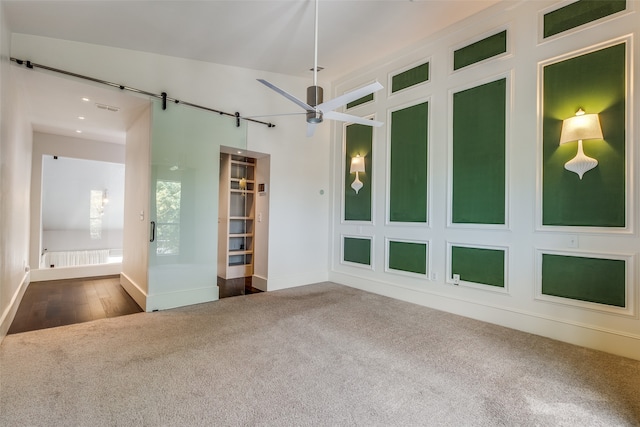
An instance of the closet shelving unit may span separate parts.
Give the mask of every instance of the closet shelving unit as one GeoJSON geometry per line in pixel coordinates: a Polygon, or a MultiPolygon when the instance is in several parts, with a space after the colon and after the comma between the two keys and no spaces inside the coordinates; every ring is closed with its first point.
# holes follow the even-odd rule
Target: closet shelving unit
{"type": "Polygon", "coordinates": [[[219,238],[218,275],[224,279],[228,279],[252,276],[253,272],[254,246],[255,198],[256,191],[255,174],[255,159],[241,156],[222,153],[221,158],[219,221],[219,238]]]}

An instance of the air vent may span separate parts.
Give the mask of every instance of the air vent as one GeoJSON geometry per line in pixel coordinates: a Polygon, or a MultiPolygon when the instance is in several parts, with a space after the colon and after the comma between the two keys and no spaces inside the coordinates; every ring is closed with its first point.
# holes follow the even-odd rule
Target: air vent
{"type": "Polygon", "coordinates": [[[113,112],[118,112],[120,108],[118,107],[108,105],[104,104],[96,103],[97,108],[110,111],[113,112]]]}

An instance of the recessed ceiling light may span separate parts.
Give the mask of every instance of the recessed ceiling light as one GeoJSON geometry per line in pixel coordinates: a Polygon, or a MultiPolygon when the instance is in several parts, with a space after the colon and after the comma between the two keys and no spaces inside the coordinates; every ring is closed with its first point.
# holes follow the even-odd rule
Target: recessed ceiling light
{"type": "Polygon", "coordinates": [[[242,154],[242,151],[238,150],[237,152],[238,154],[242,154]]]}
{"type": "Polygon", "coordinates": [[[82,130],[76,130],[76,133],[80,133],[78,134],[82,133],[82,130]]]}
{"type": "Polygon", "coordinates": [[[83,96],[82,101],[87,102],[91,101],[90,100],[89,98],[85,97],[84,98],[83,96]]]}
{"type": "Polygon", "coordinates": [[[79,121],[80,120],[84,120],[86,118],[83,116],[78,116],[79,121]]]}

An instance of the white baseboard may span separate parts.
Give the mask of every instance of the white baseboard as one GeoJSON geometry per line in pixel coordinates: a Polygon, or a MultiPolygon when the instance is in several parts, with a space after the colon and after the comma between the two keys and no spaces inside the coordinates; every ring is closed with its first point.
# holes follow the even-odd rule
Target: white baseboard
{"type": "Polygon", "coordinates": [[[309,272],[304,274],[276,277],[269,276],[269,291],[273,291],[322,282],[328,281],[328,271],[323,271],[309,272]]]}
{"type": "Polygon", "coordinates": [[[123,272],[120,272],[120,284],[125,290],[136,302],[144,311],[146,311],[147,301],[147,296],[146,292],[142,290],[138,284],[123,272]]]}
{"type": "Polygon", "coordinates": [[[10,302],[3,312],[0,318],[0,343],[5,338],[17,311],[20,303],[30,282],[30,273],[26,272],[23,276],[20,284],[13,295],[10,302]]]}
{"type": "Polygon", "coordinates": [[[253,275],[252,278],[252,287],[253,287],[262,291],[266,292],[268,289],[268,279],[258,275],[253,275]]]}
{"type": "Polygon", "coordinates": [[[34,282],[54,280],[73,279],[78,278],[117,275],[122,271],[122,263],[107,263],[109,264],[88,265],[84,266],[64,267],[37,269],[31,270],[31,281],[34,282]]]}
{"type": "Polygon", "coordinates": [[[569,343],[633,359],[640,360],[640,335],[610,330],[593,325],[577,323],[522,310],[505,307],[490,306],[450,296],[432,292],[415,290],[401,286],[369,279],[365,279],[347,274],[336,272],[331,272],[329,280],[336,283],[404,301],[478,320],[569,343]]]}

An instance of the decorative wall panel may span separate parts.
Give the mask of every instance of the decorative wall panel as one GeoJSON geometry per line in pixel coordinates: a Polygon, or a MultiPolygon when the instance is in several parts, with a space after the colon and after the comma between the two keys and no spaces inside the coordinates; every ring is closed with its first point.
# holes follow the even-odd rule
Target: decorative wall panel
{"type": "Polygon", "coordinates": [[[556,226],[626,227],[626,153],[625,144],[626,90],[626,42],[542,66],[543,91],[542,96],[543,104],[542,224],[556,226]],[[580,107],[588,114],[598,113],[604,140],[588,140],[583,142],[585,155],[597,159],[598,166],[584,174],[582,179],[576,174],[565,169],[564,164],[576,155],[578,142],[573,142],[558,146],[563,120],[573,116],[580,107]]]}
{"type": "Polygon", "coordinates": [[[358,124],[351,124],[346,126],[345,157],[344,186],[344,219],[347,221],[363,221],[370,222],[372,219],[372,177],[373,173],[372,168],[373,161],[372,142],[373,131],[372,127],[358,124]],[[356,175],[350,173],[351,159],[358,155],[365,158],[365,172],[359,174],[359,179],[364,184],[357,194],[351,187],[356,175]]]}
{"type": "Polygon", "coordinates": [[[427,223],[428,175],[428,102],[394,111],[391,115],[390,167],[389,210],[389,221],[394,222],[412,222],[427,223]]]}
{"type": "Polygon", "coordinates": [[[499,224],[505,224],[505,197],[506,185],[505,181],[506,159],[505,151],[506,137],[506,78],[491,82],[453,94],[453,120],[452,223],[499,224]]]}

